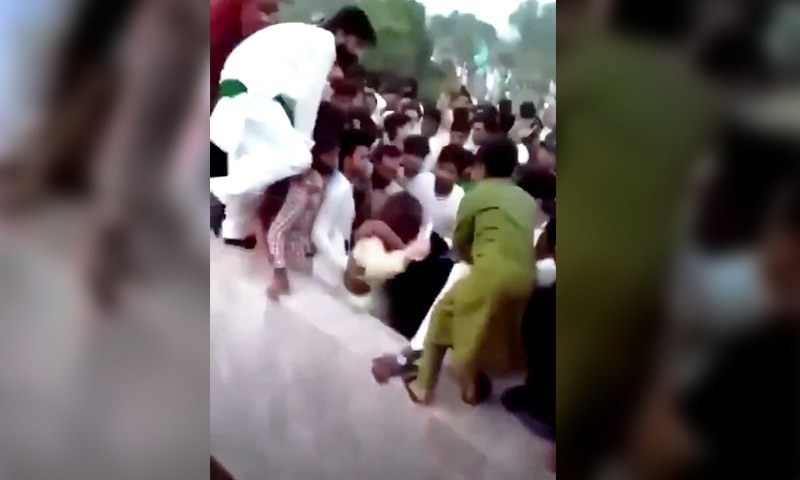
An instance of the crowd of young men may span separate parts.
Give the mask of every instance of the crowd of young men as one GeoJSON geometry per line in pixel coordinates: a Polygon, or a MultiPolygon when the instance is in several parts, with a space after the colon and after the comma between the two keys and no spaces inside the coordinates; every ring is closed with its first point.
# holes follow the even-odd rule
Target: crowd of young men
{"type": "Polygon", "coordinates": [[[555,175],[555,124],[543,125],[532,102],[522,104],[517,118],[509,101],[494,105],[477,103],[465,88],[443,94],[436,105],[418,101],[415,80],[369,85],[356,67],[362,49],[376,44],[376,35],[365,12],[349,6],[318,26],[286,22],[257,30],[235,46],[222,65],[211,119],[212,203],[218,209],[216,231],[229,246],[252,249],[263,243],[272,272],[267,294],[273,302],[292,294],[291,278],[296,273],[310,275],[338,295],[371,312],[410,340],[408,349],[374,359],[372,372],[379,383],[401,376],[414,403],[431,403],[445,355],[449,351],[465,402],[475,405],[489,398],[492,375],[524,370],[536,351],[540,369],[530,369],[526,385],[508,392],[502,400],[511,411],[525,411],[553,429],[554,391],[555,175]]]}

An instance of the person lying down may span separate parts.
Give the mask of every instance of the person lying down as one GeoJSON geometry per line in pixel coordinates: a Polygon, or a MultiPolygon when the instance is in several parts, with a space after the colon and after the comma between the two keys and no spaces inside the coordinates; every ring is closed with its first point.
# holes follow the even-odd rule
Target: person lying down
{"type": "Polygon", "coordinates": [[[382,289],[385,282],[404,272],[411,262],[420,261],[428,255],[430,248],[428,237],[430,227],[422,228],[423,211],[420,202],[405,191],[389,197],[376,219],[366,221],[354,234],[355,241],[344,276],[344,283],[350,303],[360,310],[374,314],[381,318],[385,317],[385,300],[382,289]]]}

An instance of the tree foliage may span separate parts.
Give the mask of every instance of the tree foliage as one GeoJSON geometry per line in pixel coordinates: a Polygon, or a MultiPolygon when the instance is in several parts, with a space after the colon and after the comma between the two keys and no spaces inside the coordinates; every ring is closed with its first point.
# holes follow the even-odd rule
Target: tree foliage
{"type": "Polygon", "coordinates": [[[484,46],[491,50],[498,44],[498,36],[495,28],[491,25],[478,19],[472,14],[463,13],[456,11],[447,16],[437,15],[432,17],[429,24],[429,29],[434,40],[438,51],[443,58],[447,58],[465,66],[472,71],[475,67],[474,58],[484,46]]]}
{"type": "Polygon", "coordinates": [[[522,89],[547,89],[548,80],[555,77],[555,2],[540,6],[539,0],[527,0],[510,16],[509,23],[519,32],[519,38],[512,42],[499,39],[495,27],[467,13],[454,12],[447,16],[437,15],[427,19],[425,7],[416,0],[294,0],[290,4],[283,6],[281,16],[283,20],[309,22],[320,16],[329,17],[344,6],[354,4],[364,9],[375,27],[379,46],[366,52],[362,59],[363,66],[370,71],[413,77],[419,80],[421,97],[433,101],[440,93],[447,78],[453,81],[456,65],[466,67],[471,77],[477,69],[476,60],[488,53],[488,60],[492,66],[511,71],[515,83],[522,89]],[[439,64],[430,61],[435,49],[439,64]]]}
{"type": "Polygon", "coordinates": [[[400,76],[410,76],[418,79],[420,86],[420,96],[433,101],[437,96],[445,75],[438,66],[432,63],[433,42],[426,26],[426,12],[423,5],[413,0],[295,0],[282,9],[281,17],[285,21],[310,21],[314,15],[331,16],[341,7],[354,4],[363,9],[370,19],[376,31],[378,42],[377,47],[366,52],[360,61],[369,72],[389,73],[400,76]]]}
{"type": "Polygon", "coordinates": [[[520,81],[537,83],[555,78],[556,62],[556,6],[555,2],[542,5],[536,0],[527,0],[510,16],[509,23],[515,28],[519,35],[515,48],[515,73],[520,81]]]}

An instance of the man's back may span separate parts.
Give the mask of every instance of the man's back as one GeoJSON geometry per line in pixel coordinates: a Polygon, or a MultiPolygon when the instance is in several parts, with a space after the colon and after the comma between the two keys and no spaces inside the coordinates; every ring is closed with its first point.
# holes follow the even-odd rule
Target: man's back
{"type": "Polygon", "coordinates": [[[510,179],[489,179],[481,182],[463,198],[459,210],[454,243],[455,248],[462,257],[477,265],[483,261],[490,262],[505,260],[524,269],[533,269],[534,261],[532,242],[534,228],[535,202],[525,191],[518,187],[510,179]]]}

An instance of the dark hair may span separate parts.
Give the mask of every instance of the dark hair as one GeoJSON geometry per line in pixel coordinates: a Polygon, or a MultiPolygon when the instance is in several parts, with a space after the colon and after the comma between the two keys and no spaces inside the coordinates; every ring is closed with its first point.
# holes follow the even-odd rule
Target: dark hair
{"type": "Polygon", "coordinates": [[[556,155],[556,137],[555,132],[550,132],[545,138],[542,142],[542,147],[549,152],[554,155],[556,155]]]}
{"type": "Polygon", "coordinates": [[[405,139],[403,149],[404,153],[416,156],[424,159],[430,152],[430,147],[428,138],[421,135],[411,135],[405,139]]]}
{"type": "Polygon", "coordinates": [[[400,96],[403,94],[405,87],[404,80],[394,76],[392,76],[387,79],[384,82],[383,88],[381,90],[383,94],[392,94],[400,96]]]}
{"type": "Polygon", "coordinates": [[[329,20],[325,23],[324,28],[334,33],[341,31],[348,35],[354,36],[368,45],[373,46],[377,45],[377,38],[376,33],[366,13],[361,9],[355,6],[346,6],[341,9],[329,20]]]}
{"type": "Polygon", "coordinates": [[[374,137],[370,137],[370,135],[360,130],[350,130],[342,132],[340,139],[340,169],[343,168],[344,159],[353,155],[358,146],[362,146],[369,149],[374,141],[374,137]]]}
{"type": "Polygon", "coordinates": [[[442,115],[439,109],[432,105],[430,106],[425,106],[422,117],[424,118],[428,118],[434,121],[437,125],[441,125],[442,119],[442,115]]]}
{"type": "Polygon", "coordinates": [[[387,116],[384,120],[384,129],[388,136],[390,140],[394,140],[396,137],[400,128],[408,124],[412,120],[408,116],[403,113],[397,112],[393,112],[387,116]]]}
{"type": "Polygon", "coordinates": [[[393,230],[404,243],[408,243],[417,237],[421,228],[423,217],[423,208],[420,202],[412,195],[406,192],[400,192],[389,197],[380,212],[379,218],[393,230]]]}
{"type": "Polygon", "coordinates": [[[348,98],[352,99],[352,98],[356,97],[360,90],[360,86],[357,82],[344,78],[339,79],[334,79],[330,84],[331,88],[333,91],[334,95],[348,98]]]}
{"type": "Polygon", "coordinates": [[[451,131],[463,133],[469,133],[471,127],[470,122],[470,113],[468,108],[457,108],[453,110],[453,121],[451,131]]]}
{"type": "Polygon", "coordinates": [[[516,121],[515,115],[508,113],[501,113],[499,121],[501,131],[506,135],[510,132],[514,125],[516,121]]]}
{"type": "Polygon", "coordinates": [[[358,64],[358,57],[354,54],[349,51],[345,45],[336,45],[336,64],[342,71],[345,75],[349,74],[358,64]]]}
{"type": "Polygon", "coordinates": [[[521,118],[527,120],[533,120],[537,116],[537,112],[535,104],[529,101],[527,102],[523,102],[520,106],[519,113],[521,118]]]}
{"type": "Polygon", "coordinates": [[[500,133],[500,125],[498,117],[496,110],[492,108],[478,113],[473,120],[473,124],[478,123],[482,123],[485,129],[490,133],[500,133]]]}
{"type": "Polygon", "coordinates": [[[444,147],[441,151],[437,160],[437,163],[451,163],[455,166],[459,176],[461,176],[467,168],[472,167],[476,161],[475,155],[471,152],[458,145],[451,144],[444,147]]]}
{"type": "Polygon", "coordinates": [[[420,104],[418,101],[411,99],[406,99],[401,105],[401,113],[405,113],[407,111],[412,110],[416,112],[419,117],[421,117],[423,112],[420,104]]]}
{"type": "Polygon", "coordinates": [[[347,115],[328,101],[322,101],[318,109],[317,117],[312,137],[315,142],[324,137],[339,137],[344,129],[347,119],[347,115]]]}
{"type": "Polygon", "coordinates": [[[502,99],[498,104],[498,109],[501,114],[513,114],[513,104],[511,100],[507,99],[502,99]]]}
{"type": "Polygon", "coordinates": [[[547,168],[531,164],[527,164],[519,167],[519,177],[517,182],[518,186],[524,190],[534,198],[541,200],[552,200],[556,198],[556,175],[547,168]]]}
{"type": "Polygon", "coordinates": [[[484,165],[487,177],[494,178],[510,178],[513,174],[518,165],[518,150],[516,144],[507,138],[501,138],[490,141],[479,149],[478,156],[478,161],[484,165]]]}
{"type": "Polygon", "coordinates": [[[378,129],[367,109],[354,109],[350,111],[348,125],[350,129],[362,131],[370,136],[374,141],[378,136],[378,129]]]}
{"type": "Polygon", "coordinates": [[[315,143],[311,150],[312,156],[317,158],[324,154],[329,153],[340,146],[340,142],[338,137],[330,134],[326,134],[319,137],[320,138],[315,139],[315,143]]]}
{"type": "Polygon", "coordinates": [[[403,86],[402,97],[410,99],[416,99],[418,95],[419,84],[416,78],[412,77],[408,77],[405,81],[404,88],[403,86]]]}
{"type": "Polygon", "coordinates": [[[382,161],[384,157],[398,158],[402,156],[402,151],[398,148],[393,145],[381,145],[372,152],[371,160],[375,163],[382,161]]]}

